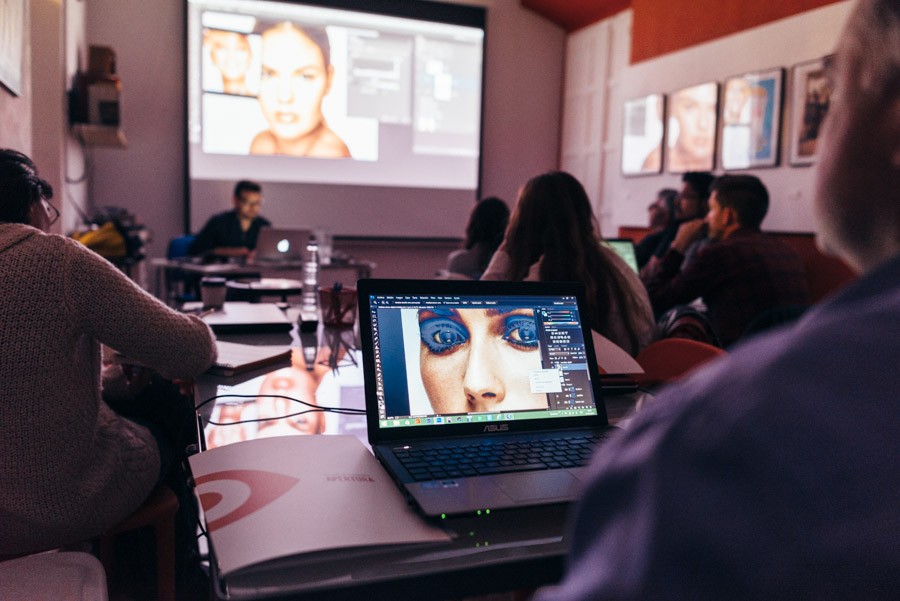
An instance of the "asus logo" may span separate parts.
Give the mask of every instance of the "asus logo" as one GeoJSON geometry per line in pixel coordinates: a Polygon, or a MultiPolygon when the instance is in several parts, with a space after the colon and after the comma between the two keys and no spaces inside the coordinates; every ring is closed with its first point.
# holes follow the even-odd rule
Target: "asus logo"
{"type": "Polygon", "coordinates": [[[509,424],[493,424],[489,425],[486,425],[483,431],[487,433],[488,432],[500,432],[509,430],[509,424]]]}

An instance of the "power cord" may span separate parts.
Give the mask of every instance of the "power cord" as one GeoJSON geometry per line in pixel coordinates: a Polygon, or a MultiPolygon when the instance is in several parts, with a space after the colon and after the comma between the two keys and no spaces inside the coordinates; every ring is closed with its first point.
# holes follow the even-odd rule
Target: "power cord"
{"type": "Polygon", "coordinates": [[[366,415],[365,409],[321,406],[289,396],[284,395],[266,394],[262,395],[258,394],[251,395],[245,394],[223,394],[211,397],[195,406],[195,411],[212,402],[222,398],[241,398],[246,399],[269,398],[276,398],[288,400],[310,408],[293,413],[278,416],[223,422],[218,422],[211,420],[207,420],[207,425],[223,426],[274,421],[275,420],[284,419],[315,412],[332,413],[343,415],[366,415]]]}

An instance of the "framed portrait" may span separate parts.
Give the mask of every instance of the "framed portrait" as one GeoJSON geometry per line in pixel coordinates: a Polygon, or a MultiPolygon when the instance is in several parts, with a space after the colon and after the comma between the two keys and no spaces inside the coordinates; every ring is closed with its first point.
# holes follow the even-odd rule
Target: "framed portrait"
{"type": "Polygon", "coordinates": [[[671,93],[668,98],[665,155],[666,172],[681,173],[689,171],[711,171],[715,165],[715,156],[718,110],[718,82],[710,82],[682,89],[671,93]]]}
{"type": "Polygon", "coordinates": [[[719,160],[721,168],[731,170],[773,166],[778,165],[784,69],[776,68],[769,70],[750,73],[726,79],[723,85],[721,113],[720,148],[719,160]]]}
{"type": "Polygon", "coordinates": [[[797,64],[792,67],[790,161],[792,165],[808,165],[814,163],[818,154],[818,143],[821,132],[821,128],[830,106],[832,91],[832,84],[827,72],[827,68],[832,59],[831,55],[822,58],[797,64]]]}
{"type": "Polygon", "coordinates": [[[623,121],[622,156],[622,173],[626,176],[646,175],[660,173],[662,168],[665,98],[662,94],[653,94],[624,102],[623,121]]]}
{"type": "Polygon", "coordinates": [[[23,36],[25,21],[25,0],[0,0],[0,83],[16,95],[20,95],[22,86],[23,36]]]}

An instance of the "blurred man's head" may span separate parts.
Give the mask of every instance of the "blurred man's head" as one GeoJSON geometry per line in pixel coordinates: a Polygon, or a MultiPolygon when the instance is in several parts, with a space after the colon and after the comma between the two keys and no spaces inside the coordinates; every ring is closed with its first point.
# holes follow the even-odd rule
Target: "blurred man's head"
{"type": "Polygon", "coordinates": [[[710,193],[710,186],[714,178],[709,172],[687,172],[682,177],[683,187],[676,200],[675,211],[676,220],[683,221],[704,217],[708,209],[707,204],[710,193]]]}
{"type": "Polygon", "coordinates": [[[708,237],[714,240],[720,239],[739,229],[759,230],[768,209],[769,196],[766,188],[757,177],[750,175],[725,175],[716,179],[711,186],[711,195],[709,201],[709,210],[705,218],[708,228],[708,237]]]}
{"type": "Polygon", "coordinates": [[[659,190],[656,200],[648,206],[648,221],[650,229],[664,229],[674,219],[675,211],[675,203],[678,193],[675,189],[667,188],[659,190]]]}
{"type": "Polygon", "coordinates": [[[244,219],[253,219],[258,216],[261,210],[262,202],[261,186],[258,183],[246,180],[241,180],[235,185],[233,199],[235,209],[240,217],[244,219]]]}
{"type": "Polygon", "coordinates": [[[820,247],[847,260],[856,270],[865,271],[900,252],[900,5],[894,0],[860,0],[840,41],[833,70],[834,88],[830,110],[826,118],[816,179],[815,205],[820,247]]]}

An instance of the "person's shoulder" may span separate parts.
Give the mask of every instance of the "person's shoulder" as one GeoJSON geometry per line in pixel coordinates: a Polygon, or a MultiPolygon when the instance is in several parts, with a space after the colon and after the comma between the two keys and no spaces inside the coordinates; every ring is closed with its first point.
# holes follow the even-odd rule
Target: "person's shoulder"
{"type": "Polygon", "coordinates": [[[275,154],[277,149],[277,141],[274,135],[268,129],[257,134],[252,140],[249,151],[250,154],[275,154]]]}
{"type": "Polygon", "coordinates": [[[325,158],[351,158],[351,153],[345,143],[335,132],[330,129],[325,129],[321,133],[309,155],[311,156],[325,158]]]}

